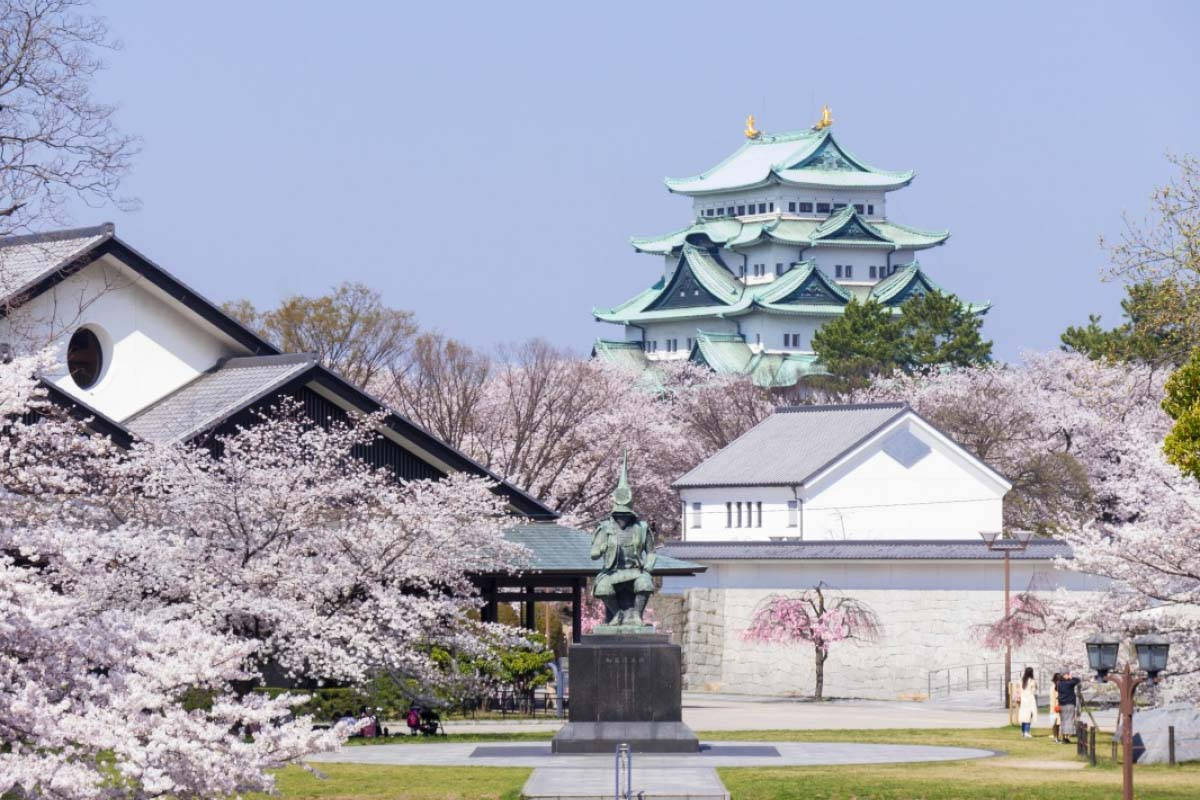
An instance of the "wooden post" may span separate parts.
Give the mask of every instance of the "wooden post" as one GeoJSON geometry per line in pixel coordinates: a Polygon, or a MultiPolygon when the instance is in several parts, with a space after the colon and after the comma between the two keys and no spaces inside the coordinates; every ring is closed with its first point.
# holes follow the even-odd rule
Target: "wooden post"
{"type": "Polygon", "coordinates": [[[583,591],[586,578],[578,578],[572,588],[572,603],[571,607],[572,619],[572,643],[577,644],[581,643],[581,636],[583,591]]]}
{"type": "Polygon", "coordinates": [[[526,598],[524,602],[524,628],[530,630],[536,630],[535,609],[535,602],[533,598],[534,593],[534,589],[532,585],[526,585],[525,590],[526,598]]]}
{"type": "Polygon", "coordinates": [[[1096,726],[1091,726],[1089,730],[1089,758],[1091,766],[1096,766],[1097,762],[1096,749],[1096,726]]]}
{"type": "Polygon", "coordinates": [[[1172,725],[1168,727],[1168,748],[1169,766],[1175,766],[1176,764],[1175,727],[1172,725]]]}

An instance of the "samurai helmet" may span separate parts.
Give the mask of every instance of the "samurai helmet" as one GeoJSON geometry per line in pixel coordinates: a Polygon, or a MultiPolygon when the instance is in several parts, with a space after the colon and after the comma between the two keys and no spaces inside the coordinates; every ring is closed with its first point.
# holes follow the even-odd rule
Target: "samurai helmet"
{"type": "Polygon", "coordinates": [[[618,483],[612,495],[613,505],[613,514],[622,513],[635,514],[632,506],[633,494],[629,482],[627,468],[627,449],[623,455],[619,472],[618,483]]]}

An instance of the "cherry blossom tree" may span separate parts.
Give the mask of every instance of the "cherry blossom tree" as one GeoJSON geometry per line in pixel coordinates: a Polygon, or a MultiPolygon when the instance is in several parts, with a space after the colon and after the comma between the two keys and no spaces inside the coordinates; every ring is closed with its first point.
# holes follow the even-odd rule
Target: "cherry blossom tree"
{"type": "Polygon", "coordinates": [[[670,482],[769,414],[777,399],[742,376],[723,376],[691,364],[666,364],[650,373],[636,372],[595,360],[585,360],[536,340],[507,350],[493,361],[450,340],[434,339],[424,341],[410,370],[394,374],[394,385],[383,394],[417,421],[452,436],[457,445],[495,472],[581,523],[606,514],[614,463],[627,448],[638,511],[656,525],[662,539],[678,534],[679,507],[670,482]]]}
{"type": "Polygon", "coordinates": [[[1082,659],[1081,638],[1101,629],[1130,637],[1154,630],[1172,639],[1170,674],[1162,696],[1200,699],[1200,485],[1165,459],[1162,446],[1172,422],[1162,409],[1164,372],[1145,365],[1092,360],[1076,353],[1025,354],[1024,363],[886,380],[875,384],[872,396],[904,399],[1016,484],[1006,503],[1006,525],[1048,531],[1070,543],[1075,556],[1059,566],[1101,578],[1095,594],[1037,593],[1045,608],[1045,622],[1022,612],[996,624],[996,636],[1026,636],[1031,645],[1056,658],[1082,659]]]}
{"type": "Polygon", "coordinates": [[[864,602],[832,590],[824,582],[795,596],[770,595],[755,610],[750,625],[743,633],[743,638],[749,641],[783,644],[807,642],[813,646],[815,659],[815,678],[814,697],[819,700],[823,697],[825,664],[831,647],[837,642],[850,640],[875,641],[881,634],[881,627],[876,613],[864,602]]]}
{"type": "Polygon", "coordinates": [[[126,453],[54,411],[33,379],[43,360],[19,359],[0,367],[0,505],[0,741],[0,795],[14,790],[33,797],[216,797],[272,789],[270,770],[336,744],[350,731],[313,732],[311,719],[290,717],[304,696],[246,693],[268,671],[358,684],[381,673],[414,690],[446,678],[434,651],[480,655],[517,634],[471,619],[478,603],[468,573],[523,564],[524,550],[504,541],[505,504],[486,481],[456,475],[437,481],[400,482],[357,456],[377,436],[373,417],[324,426],[312,424],[294,403],[282,403],[255,424],[195,445],[138,445],[126,453]],[[180,699],[190,692],[205,698],[198,708],[185,708],[180,699]]]}

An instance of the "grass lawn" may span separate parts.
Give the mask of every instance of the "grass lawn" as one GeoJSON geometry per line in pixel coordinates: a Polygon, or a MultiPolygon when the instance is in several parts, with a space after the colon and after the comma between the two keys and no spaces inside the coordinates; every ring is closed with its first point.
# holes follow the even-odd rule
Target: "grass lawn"
{"type": "MultiPolygon", "coordinates": [[[[1057,745],[1041,730],[1033,740],[1022,740],[1016,727],[978,730],[872,730],[724,732],[718,735],[725,740],[770,741],[834,741],[963,746],[1003,751],[1004,755],[989,759],[923,764],[872,765],[832,767],[724,768],[718,770],[734,800],[959,800],[1119,800],[1121,793],[1121,768],[1106,758],[1110,752],[1109,735],[1097,739],[1098,765],[1093,768],[1076,759],[1074,745],[1057,745]]],[[[1181,767],[1135,766],[1135,791],[1139,800],[1191,800],[1200,796],[1200,765],[1192,764],[1181,767]]],[[[717,732],[700,733],[702,739],[717,738],[717,732]]]]}
{"type": "Polygon", "coordinates": [[[320,764],[316,767],[327,777],[323,780],[298,767],[291,767],[280,772],[277,778],[277,786],[283,798],[324,798],[330,800],[352,800],[383,797],[389,800],[516,800],[532,769],[521,767],[414,767],[343,764],[320,764]]]}
{"type": "MultiPolygon", "coordinates": [[[[1055,744],[1043,728],[1033,740],[1022,740],[1016,727],[991,729],[945,730],[940,729],[699,732],[701,740],[862,742],[976,747],[1005,753],[997,758],[926,764],[870,765],[835,767],[783,767],[723,768],[719,771],[734,800],[1120,800],[1121,768],[1106,758],[1110,751],[1108,735],[1098,741],[1099,764],[1095,769],[1076,759],[1074,745],[1055,744]]],[[[289,800],[308,798],[415,800],[515,800],[531,770],[527,768],[468,767],[397,767],[322,763],[318,768],[329,777],[323,781],[296,767],[279,773],[280,794],[289,800]]],[[[1194,800],[1200,797],[1200,763],[1181,767],[1135,766],[1135,787],[1138,800],[1194,800]]],[[[548,733],[529,733],[400,738],[416,746],[433,741],[547,741],[548,733]]]]}

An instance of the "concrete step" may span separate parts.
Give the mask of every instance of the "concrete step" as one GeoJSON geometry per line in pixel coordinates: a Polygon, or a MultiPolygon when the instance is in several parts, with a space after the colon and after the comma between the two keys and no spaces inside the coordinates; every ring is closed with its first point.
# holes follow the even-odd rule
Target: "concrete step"
{"type": "MultiPolygon", "coordinates": [[[[639,768],[635,763],[632,782],[633,797],[648,800],[729,800],[729,793],[712,767],[653,767],[639,768]]],[[[523,786],[522,797],[528,800],[614,800],[614,772],[612,768],[575,767],[556,767],[537,767],[523,786]]],[[[621,793],[626,789],[622,780],[621,793]]]]}

